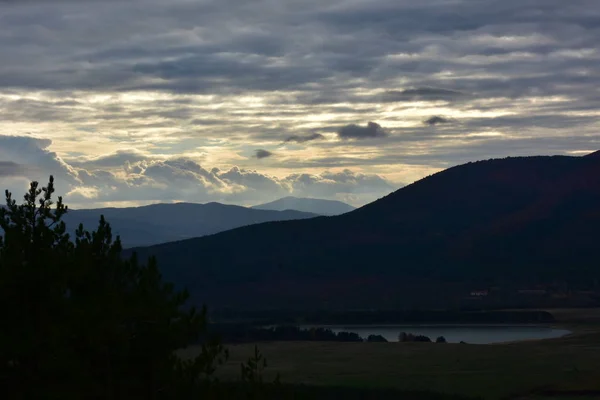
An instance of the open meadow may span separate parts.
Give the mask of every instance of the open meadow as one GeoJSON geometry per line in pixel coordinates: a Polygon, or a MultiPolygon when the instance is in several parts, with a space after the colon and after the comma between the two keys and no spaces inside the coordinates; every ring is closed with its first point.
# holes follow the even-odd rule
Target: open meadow
{"type": "MultiPolygon", "coordinates": [[[[449,394],[457,394],[488,399],[547,399],[600,399],[600,326],[596,323],[583,324],[585,320],[578,317],[584,313],[598,315],[597,311],[582,311],[557,313],[568,327],[577,327],[574,334],[558,339],[487,345],[419,343],[349,343],[327,342],[265,342],[256,344],[269,362],[264,376],[268,380],[280,373],[282,382],[315,385],[384,388],[392,388],[404,390],[426,390],[449,394]]],[[[234,379],[239,373],[239,365],[253,354],[255,344],[230,345],[230,360],[219,372],[224,379],[234,379]]],[[[188,354],[194,354],[194,349],[188,349],[188,354]]]]}

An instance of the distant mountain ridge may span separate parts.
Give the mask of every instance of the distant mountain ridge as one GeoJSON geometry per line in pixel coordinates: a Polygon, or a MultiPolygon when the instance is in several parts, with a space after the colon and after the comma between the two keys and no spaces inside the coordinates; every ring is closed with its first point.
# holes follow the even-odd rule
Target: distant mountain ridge
{"type": "Polygon", "coordinates": [[[276,210],[280,211],[289,210],[294,210],[328,216],[339,215],[352,211],[356,208],[341,201],[309,198],[301,198],[289,196],[271,202],[258,205],[252,207],[253,209],[270,210],[276,210]]]}
{"type": "Polygon", "coordinates": [[[453,167],[418,181],[366,206],[339,216],[257,224],[201,238],[137,249],[140,256],[156,255],[166,278],[189,288],[195,303],[207,302],[214,307],[413,307],[443,307],[454,303],[474,289],[496,285],[500,287],[525,286],[553,282],[586,287],[600,282],[600,259],[598,255],[600,216],[600,156],[580,157],[563,156],[506,158],[475,162],[453,167]]]}
{"type": "Polygon", "coordinates": [[[214,202],[203,204],[188,203],[156,204],[139,207],[90,209],[70,210],[63,218],[69,231],[73,232],[79,224],[83,222],[84,228],[91,231],[97,228],[100,215],[104,215],[106,219],[111,225],[114,235],[120,235],[124,247],[146,246],[208,235],[239,227],[263,222],[310,218],[317,215],[293,210],[281,211],[257,210],[235,205],[227,205],[214,202]]]}

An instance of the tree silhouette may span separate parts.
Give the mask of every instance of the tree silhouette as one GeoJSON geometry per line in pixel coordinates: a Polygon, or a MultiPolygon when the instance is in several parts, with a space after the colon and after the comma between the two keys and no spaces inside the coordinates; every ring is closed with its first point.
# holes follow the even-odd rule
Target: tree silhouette
{"type": "Polygon", "coordinates": [[[0,226],[4,234],[0,238],[0,311],[3,321],[0,331],[0,384],[6,393],[20,393],[21,398],[99,398],[108,399],[135,398],[154,399],[190,393],[210,381],[217,366],[225,361],[227,353],[218,341],[206,340],[206,309],[185,308],[188,293],[163,282],[154,258],[142,265],[134,254],[130,259],[122,259],[120,239],[113,237],[110,225],[101,217],[96,231],[88,232],[80,225],[72,242],[61,219],[68,210],[60,197],[53,203],[54,181],[52,175],[47,186],[40,188],[38,182],[32,182],[22,204],[17,204],[10,192],[6,191],[6,207],[0,209],[0,226]],[[195,359],[184,361],[175,356],[175,351],[202,340],[201,352],[195,359]]]}
{"type": "Polygon", "coordinates": [[[384,337],[381,335],[374,335],[372,334],[368,336],[366,341],[369,342],[388,342],[388,340],[384,337]]]}

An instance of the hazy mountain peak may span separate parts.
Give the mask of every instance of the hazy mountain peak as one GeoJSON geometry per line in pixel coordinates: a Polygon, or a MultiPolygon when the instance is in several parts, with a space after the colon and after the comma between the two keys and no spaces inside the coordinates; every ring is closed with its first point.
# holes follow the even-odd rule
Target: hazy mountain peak
{"type": "Polygon", "coordinates": [[[258,205],[251,207],[254,209],[283,211],[284,210],[294,210],[330,216],[337,215],[349,212],[355,209],[354,207],[340,201],[310,198],[300,198],[291,196],[287,196],[274,201],[258,205]]]}
{"type": "Polygon", "coordinates": [[[291,210],[282,212],[273,210],[256,210],[241,206],[229,205],[213,202],[202,204],[179,202],[181,203],[159,203],[140,207],[120,208],[87,209],[71,210],[65,215],[64,220],[69,230],[74,230],[80,223],[84,224],[85,229],[92,230],[96,229],[101,215],[112,225],[114,235],[120,235],[124,247],[144,246],[213,234],[227,230],[258,223],[310,218],[315,217],[315,214],[291,210]]]}

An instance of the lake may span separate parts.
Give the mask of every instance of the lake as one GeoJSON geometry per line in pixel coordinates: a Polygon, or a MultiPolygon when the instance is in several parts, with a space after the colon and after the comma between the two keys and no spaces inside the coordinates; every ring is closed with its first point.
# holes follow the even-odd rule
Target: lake
{"type": "Polygon", "coordinates": [[[544,326],[524,325],[416,325],[335,325],[303,326],[302,328],[320,327],[330,329],[337,333],[342,331],[355,332],[365,339],[370,335],[381,335],[389,341],[397,342],[399,333],[403,332],[427,336],[434,342],[438,336],[444,336],[449,343],[459,343],[463,341],[470,344],[489,344],[516,341],[558,338],[570,334],[568,330],[544,326]]]}

